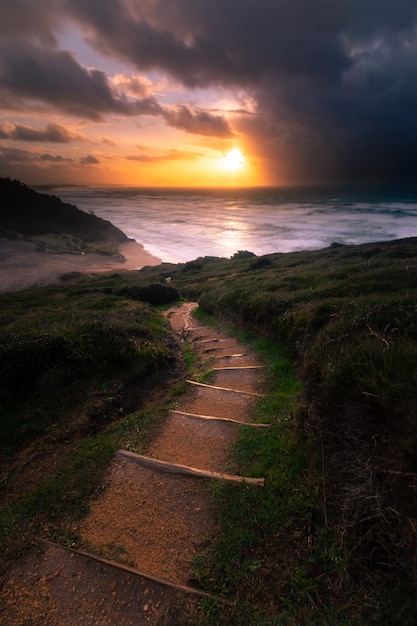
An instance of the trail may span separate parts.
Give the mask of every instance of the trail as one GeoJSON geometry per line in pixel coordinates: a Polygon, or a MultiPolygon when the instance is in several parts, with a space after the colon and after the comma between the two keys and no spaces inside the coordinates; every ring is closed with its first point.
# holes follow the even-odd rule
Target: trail
{"type": "Polygon", "coordinates": [[[167,312],[172,329],[183,340],[191,343],[204,369],[211,371],[210,384],[187,380],[188,390],[171,411],[159,435],[152,443],[145,457],[121,449],[112,463],[105,488],[100,496],[92,502],[89,514],[76,529],[85,544],[90,546],[91,552],[82,553],[44,542],[42,554],[26,556],[17,563],[6,583],[9,593],[7,611],[0,612],[0,622],[8,626],[19,626],[27,623],[47,625],[104,625],[133,626],[170,624],[170,613],[178,604],[180,596],[185,603],[190,598],[211,595],[193,586],[193,559],[208,548],[216,538],[217,531],[209,486],[211,481],[226,480],[238,484],[244,480],[255,489],[262,488],[263,479],[247,479],[230,471],[231,447],[238,436],[241,424],[264,428],[268,425],[251,424],[255,403],[262,394],[262,367],[255,356],[233,338],[200,324],[193,316],[194,303],[186,303],[167,312]],[[121,566],[115,559],[115,552],[128,566],[121,566]]]}

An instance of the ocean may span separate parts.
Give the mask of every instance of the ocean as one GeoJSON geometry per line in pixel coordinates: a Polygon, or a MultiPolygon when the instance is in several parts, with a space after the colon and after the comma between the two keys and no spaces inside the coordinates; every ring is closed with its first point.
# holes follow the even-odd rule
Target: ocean
{"type": "Polygon", "coordinates": [[[129,237],[144,245],[146,250],[166,262],[184,262],[203,256],[231,257],[237,251],[246,250],[261,255],[278,252],[321,249],[334,243],[353,244],[390,240],[417,236],[417,189],[347,188],[272,188],[202,189],[108,187],[61,187],[52,189],[51,193],[87,212],[91,212],[113,223],[129,237]]]}

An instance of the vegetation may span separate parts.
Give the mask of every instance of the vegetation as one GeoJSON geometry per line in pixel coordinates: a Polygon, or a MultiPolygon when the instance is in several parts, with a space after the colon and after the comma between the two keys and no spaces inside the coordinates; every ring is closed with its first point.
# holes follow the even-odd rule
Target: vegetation
{"type": "MultiPolygon", "coordinates": [[[[92,289],[81,281],[77,284],[70,282],[63,288],[50,287],[3,295],[0,319],[0,375],[3,383],[0,392],[0,476],[2,489],[0,495],[0,567],[28,544],[35,533],[51,538],[60,537],[63,542],[73,542],[63,529],[67,521],[82,516],[108,464],[120,446],[143,452],[149,438],[166,413],[164,405],[170,382],[175,381],[180,365],[175,342],[165,318],[149,303],[92,289]],[[158,388],[158,403],[152,409],[142,408],[158,388]]],[[[165,294],[165,300],[178,293],[172,287],[165,294]]],[[[159,285],[155,293],[164,295],[163,286],[159,285]]],[[[144,293],[152,298],[154,292],[151,288],[144,293]]]]}
{"type": "MultiPolygon", "coordinates": [[[[384,623],[413,624],[415,619],[416,601],[415,540],[417,513],[414,493],[417,475],[417,416],[415,395],[417,354],[416,317],[417,293],[417,239],[354,246],[334,245],[322,251],[271,255],[254,259],[243,254],[214,263],[209,259],[199,259],[185,274],[180,267],[171,272],[171,280],[185,296],[198,300],[202,310],[269,340],[271,346],[284,345],[291,356],[303,385],[302,403],[287,426],[280,424],[278,439],[294,438],[296,455],[286,459],[295,467],[302,468],[302,482],[308,486],[310,497],[301,496],[308,510],[313,497],[315,504],[303,518],[305,527],[311,527],[311,551],[293,567],[292,572],[302,578],[304,605],[293,595],[287,623],[297,619],[305,623],[384,623]],[[298,606],[297,618],[294,614],[294,600],[298,606]]],[[[285,623],[283,610],[289,601],[288,595],[279,590],[278,578],[273,579],[278,588],[274,601],[280,616],[276,623],[285,623]]],[[[250,520],[254,507],[244,505],[235,519],[250,520]]],[[[281,457],[277,448],[270,466],[266,460],[262,470],[268,475],[281,457]]],[[[271,577],[273,549],[269,543],[268,557],[262,567],[271,577]]],[[[274,539],[275,555],[281,565],[282,543],[274,539]]],[[[258,539],[265,529],[264,522],[258,524],[258,539]]],[[[211,579],[217,582],[217,575],[209,569],[211,579]]],[[[258,443],[252,443],[247,448],[256,450],[258,443]]],[[[233,573],[242,565],[238,558],[233,573]]],[[[264,623],[259,616],[252,623],[264,623]]],[[[295,512],[289,519],[299,519],[295,512]]],[[[259,467],[259,458],[252,461],[259,467]]]]}
{"type": "Polygon", "coordinates": [[[101,293],[69,289],[48,288],[3,296],[3,311],[0,317],[0,373],[3,383],[0,393],[0,400],[3,410],[0,426],[0,449],[4,452],[13,451],[36,435],[47,433],[77,407],[83,406],[88,413],[89,428],[112,414],[130,409],[133,383],[138,380],[143,392],[146,387],[145,381],[153,379],[161,380],[161,374],[174,360],[173,343],[163,319],[146,303],[101,293]]]}
{"type": "MultiPolygon", "coordinates": [[[[274,426],[268,432],[244,429],[236,451],[237,470],[267,477],[264,491],[226,486],[214,493],[223,530],[218,546],[196,562],[196,577],[206,589],[234,598],[234,609],[222,608],[224,624],[414,624],[416,611],[416,541],[417,411],[415,394],[417,353],[417,239],[407,240],[356,246],[334,245],[324,250],[257,257],[243,250],[230,259],[201,258],[186,264],[166,264],[137,271],[75,278],[60,286],[4,295],[0,321],[2,396],[1,442],[3,454],[11,455],[31,444],[31,451],[57,446],[62,438],[71,442],[61,467],[56,467],[23,494],[7,498],[2,514],[3,544],[10,547],[22,528],[47,527],[58,533],[54,518],[79,515],[115,448],[123,441],[137,451],[164,414],[164,407],[137,413],[140,397],[154,385],[159,385],[168,367],[173,367],[178,349],[155,306],[179,296],[199,302],[200,310],[249,335],[272,366],[271,394],[258,409],[274,426]],[[81,490],[81,474],[89,471],[86,491],[81,490]],[[137,435],[134,424],[144,422],[145,428],[137,435]]],[[[207,603],[201,623],[218,624],[218,607],[207,603]]]]}

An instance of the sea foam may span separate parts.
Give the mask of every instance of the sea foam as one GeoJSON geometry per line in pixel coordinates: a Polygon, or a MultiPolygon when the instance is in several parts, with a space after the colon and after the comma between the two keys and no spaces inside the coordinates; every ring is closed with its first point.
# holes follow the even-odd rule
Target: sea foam
{"type": "Polygon", "coordinates": [[[257,188],[233,190],[229,189],[187,189],[107,187],[103,188],[65,187],[54,190],[54,194],[86,211],[108,220],[159,258],[168,262],[183,262],[203,256],[229,257],[239,250],[248,250],[258,255],[280,252],[325,248],[334,242],[346,244],[355,244],[417,236],[417,190],[330,188],[257,188]]]}

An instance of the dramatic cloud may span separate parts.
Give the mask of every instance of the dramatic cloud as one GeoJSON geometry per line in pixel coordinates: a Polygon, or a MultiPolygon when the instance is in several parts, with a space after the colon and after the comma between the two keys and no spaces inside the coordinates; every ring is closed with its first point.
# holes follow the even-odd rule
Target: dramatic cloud
{"type": "Polygon", "coordinates": [[[94,155],[86,155],[80,159],[80,163],[83,165],[95,165],[100,163],[100,160],[95,157],[94,155]]]}
{"type": "Polygon", "coordinates": [[[13,125],[9,124],[0,125],[0,138],[9,138],[22,141],[37,142],[68,143],[74,141],[85,141],[86,139],[84,135],[69,130],[62,125],[50,123],[43,129],[36,129],[28,126],[17,124],[13,125]]]}
{"type": "Polygon", "coordinates": [[[3,40],[9,39],[14,41],[20,37],[37,39],[45,43],[50,44],[55,42],[55,37],[53,33],[55,23],[56,23],[60,9],[60,5],[59,0],[42,0],[42,4],[28,0],[1,0],[0,38],[3,40]]]}
{"type": "Polygon", "coordinates": [[[176,110],[172,111],[168,110],[164,111],[164,117],[169,125],[183,130],[188,133],[206,136],[224,137],[231,138],[233,134],[227,121],[222,116],[214,115],[204,111],[197,111],[193,114],[187,106],[179,106],[176,110]]]}
{"type": "Polygon", "coordinates": [[[38,171],[50,165],[59,165],[65,163],[72,163],[72,159],[61,155],[46,153],[40,153],[37,151],[26,150],[15,148],[7,148],[0,146],[0,167],[3,175],[13,177],[14,168],[18,168],[22,171],[38,171]]]}
{"type": "Polygon", "coordinates": [[[69,0],[68,8],[82,23],[86,23],[96,32],[95,45],[102,51],[128,59],[141,69],[160,68],[181,79],[188,86],[206,85],[214,83],[257,85],[262,78],[271,74],[284,76],[312,74],[323,77],[336,75],[350,66],[340,34],[349,21],[352,7],[356,2],[335,2],[331,0],[319,0],[313,4],[310,0],[263,0],[261,4],[256,0],[174,0],[161,0],[154,2],[131,2],[124,0],[115,0],[104,7],[100,0],[69,0]]]}
{"type": "Polygon", "coordinates": [[[72,159],[62,157],[61,155],[52,155],[48,153],[45,153],[40,156],[40,160],[43,161],[47,161],[55,163],[72,162],[72,159]]]}
{"type": "Polygon", "coordinates": [[[127,94],[137,97],[146,98],[152,95],[152,93],[154,86],[152,82],[144,76],[134,75],[136,76],[127,76],[122,74],[118,74],[112,78],[112,82],[115,87],[127,94]]]}
{"type": "MultiPolygon", "coordinates": [[[[182,129],[189,133],[227,137],[232,135],[227,122],[223,117],[202,111],[192,113],[186,106],[181,106],[174,112],[163,107],[149,94],[151,82],[139,77],[127,77],[118,75],[111,82],[103,71],[86,69],[68,51],[58,51],[49,47],[44,48],[34,45],[22,44],[14,48],[3,46],[3,69],[0,63],[0,86],[11,94],[29,100],[35,99],[69,114],[97,122],[104,120],[104,115],[110,113],[129,117],[138,116],[162,116],[169,125],[182,129]],[[138,99],[130,97],[123,92],[116,90],[116,87],[126,89],[130,92],[144,97],[138,99]]],[[[50,126],[45,137],[39,132],[22,126],[16,126],[11,136],[15,138],[29,141],[33,140],[56,141],[70,140],[69,135],[56,125],[50,126]]]]}
{"type": "Polygon", "coordinates": [[[265,155],[272,159],[286,159],[285,170],[307,178],[376,179],[390,176],[394,179],[414,176],[412,163],[417,161],[417,50],[416,45],[417,3],[413,0],[315,0],[227,0],[158,0],[150,2],[115,0],[104,7],[100,0],[70,0],[68,6],[73,15],[95,31],[94,43],[101,51],[129,61],[141,70],[156,69],[167,72],[188,87],[222,85],[243,87],[250,91],[257,104],[258,122],[242,123],[241,130],[252,131],[251,144],[259,150],[267,143],[265,155]],[[328,155],[324,160],[326,167],[320,167],[319,151],[328,155]]]}
{"type": "MultiPolygon", "coordinates": [[[[40,4],[29,0],[3,0],[0,6],[0,107],[10,112],[23,111],[34,106],[72,116],[95,123],[107,123],[110,116],[136,120],[140,129],[142,116],[192,135],[225,139],[238,137],[261,165],[270,182],[414,181],[417,158],[417,4],[415,0],[176,0],[45,0],[40,4]],[[218,110],[204,103],[205,92],[214,101],[213,93],[222,89],[246,95],[252,104],[251,114],[218,110]],[[81,63],[76,53],[60,46],[60,35],[69,23],[103,63],[81,63]],[[156,85],[173,81],[181,87],[175,93],[160,93],[156,85]],[[106,70],[106,58],[109,64],[118,64],[115,71],[106,70]]],[[[20,124],[21,137],[31,137],[29,125],[20,124]]],[[[0,135],[11,140],[10,129],[3,125],[0,135]]],[[[16,120],[13,133],[19,134],[16,120]]]]}
{"type": "Polygon", "coordinates": [[[139,100],[130,100],[124,94],[113,91],[109,79],[103,71],[94,69],[86,69],[68,52],[21,42],[20,46],[12,47],[5,44],[0,46],[0,55],[2,59],[0,66],[0,87],[21,98],[30,100],[34,99],[72,115],[89,119],[97,122],[104,119],[104,114],[111,113],[127,116],[161,114],[159,105],[152,97],[139,100]]]}

